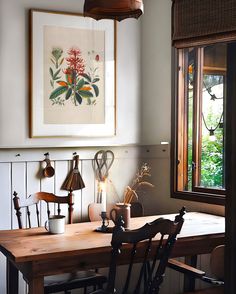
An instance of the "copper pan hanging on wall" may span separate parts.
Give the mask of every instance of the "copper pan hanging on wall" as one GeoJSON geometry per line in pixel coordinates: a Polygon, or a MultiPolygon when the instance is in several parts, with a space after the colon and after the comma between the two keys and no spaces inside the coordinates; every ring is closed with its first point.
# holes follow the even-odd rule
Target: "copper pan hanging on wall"
{"type": "Polygon", "coordinates": [[[144,8],[143,5],[143,1],[141,0],[85,0],[84,7],[84,16],[92,17],[93,18],[97,20],[104,19],[112,19],[120,21],[127,18],[139,18],[143,13],[144,8]]]}

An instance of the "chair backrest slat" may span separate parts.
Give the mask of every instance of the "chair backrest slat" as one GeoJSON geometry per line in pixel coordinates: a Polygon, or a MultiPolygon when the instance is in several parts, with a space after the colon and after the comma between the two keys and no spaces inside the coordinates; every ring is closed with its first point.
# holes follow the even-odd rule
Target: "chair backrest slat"
{"type": "Polygon", "coordinates": [[[124,251],[125,257],[127,255],[127,251],[129,247],[125,246],[124,250],[122,245],[129,242],[132,246],[125,284],[122,290],[123,294],[127,293],[140,294],[143,288],[143,294],[159,293],[160,286],[163,280],[164,275],[168,260],[177,237],[182,227],[184,221],[183,216],[185,213],[185,208],[183,207],[173,221],[166,219],[160,218],[152,222],[145,225],[139,229],[126,231],[123,227],[124,222],[121,217],[118,219],[113,231],[111,244],[112,246],[111,257],[108,280],[107,291],[109,293],[114,293],[115,289],[116,267],[119,256],[124,251]],[[133,264],[137,261],[139,262],[142,257],[142,264],[139,273],[137,282],[133,291],[130,290],[130,283],[132,279],[133,264]],[[161,238],[154,238],[159,233],[161,238]]]}
{"type": "Polygon", "coordinates": [[[61,212],[60,204],[59,202],[57,205],[57,212],[59,216],[61,212]]]}
{"type": "Polygon", "coordinates": [[[131,275],[133,267],[134,259],[136,253],[136,249],[137,243],[136,243],[132,245],[134,246],[133,247],[131,251],[131,255],[130,262],[129,266],[126,280],[125,285],[123,290],[123,294],[127,293],[129,286],[131,275]]]}
{"type": "Polygon", "coordinates": [[[31,228],[31,221],[29,207],[28,206],[26,207],[27,213],[28,227],[31,228]]]}
{"type": "Polygon", "coordinates": [[[38,192],[29,196],[27,199],[20,200],[16,192],[13,193],[14,197],[13,196],[14,210],[15,208],[18,223],[19,229],[23,229],[22,214],[22,208],[26,209],[27,219],[27,223],[26,227],[32,228],[31,227],[32,223],[31,218],[31,214],[30,207],[36,206],[35,207],[37,221],[37,225],[40,226],[40,218],[39,203],[42,201],[46,202],[47,208],[47,213],[48,219],[50,216],[50,208],[49,204],[52,203],[57,204],[57,211],[59,215],[61,212],[60,204],[67,204],[69,213],[68,223],[72,223],[73,203],[72,193],[69,193],[68,196],[57,196],[52,193],[42,192],[38,192]]]}
{"type": "Polygon", "coordinates": [[[49,202],[47,202],[47,213],[48,219],[50,216],[51,212],[50,211],[49,202]]]}
{"type": "Polygon", "coordinates": [[[152,260],[151,274],[153,274],[156,266],[157,260],[160,259],[160,254],[163,249],[163,244],[164,236],[162,233],[161,236],[158,246],[157,246],[154,258],[152,260]]]}
{"type": "MultiPolygon", "coordinates": [[[[143,281],[143,279],[147,279],[145,277],[145,272],[147,269],[148,256],[150,252],[150,250],[152,243],[152,238],[150,238],[147,245],[144,256],[143,261],[139,275],[138,281],[136,285],[135,292],[135,293],[139,293],[140,291],[142,280],[145,284],[145,281],[143,281]]],[[[150,274],[149,272],[148,274],[150,274]]]]}
{"type": "Polygon", "coordinates": [[[36,210],[37,224],[39,228],[40,225],[40,215],[38,205],[38,203],[36,203],[35,207],[36,205],[36,210]]]}

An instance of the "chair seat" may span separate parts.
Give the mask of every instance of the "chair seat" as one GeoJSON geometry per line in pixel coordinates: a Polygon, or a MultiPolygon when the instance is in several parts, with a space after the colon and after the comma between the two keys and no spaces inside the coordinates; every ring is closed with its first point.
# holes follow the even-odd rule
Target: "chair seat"
{"type": "Polygon", "coordinates": [[[49,276],[45,277],[44,281],[44,285],[45,293],[51,293],[53,292],[67,290],[77,288],[81,288],[87,286],[101,285],[105,283],[108,279],[104,276],[91,270],[87,270],[89,271],[80,271],[73,273],[68,273],[57,275],[49,276]]]}
{"type": "Polygon", "coordinates": [[[224,287],[218,286],[220,287],[212,287],[204,289],[193,291],[195,292],[188,292],[184,294],[224,294],[224,287]]]}

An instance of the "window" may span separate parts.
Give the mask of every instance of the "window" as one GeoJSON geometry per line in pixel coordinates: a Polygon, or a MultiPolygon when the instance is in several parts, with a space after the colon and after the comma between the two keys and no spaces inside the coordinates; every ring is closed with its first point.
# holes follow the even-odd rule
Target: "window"
{"type": "Polygon", "coordinates": [[[173,193],[175,197],[220,204],[224,202],[225,186],[225,139],[226,135],[225,128],[226,81],[227,67],[227,45],[223,43],[218,44],[181,49],[177,49],[177,76],[175,108],[175,127],[174,134],[175,148],[173,165],[174,173],[173,193]]]}
{"type": "Polygon", "coordinates": [[[235,124],[236,78],[236,1],[230,0],[204,0],[172,0],[172,44],[175,49],[175,78],[173,107],[172,124],[171,193],[173,197],[218,204],[225,204],[225,186],[227,190],[227,197],[232,200],[232,186],[230,180],[235,171],[231,170],[234,157],[235,146],[234,131],[235,124]]]}

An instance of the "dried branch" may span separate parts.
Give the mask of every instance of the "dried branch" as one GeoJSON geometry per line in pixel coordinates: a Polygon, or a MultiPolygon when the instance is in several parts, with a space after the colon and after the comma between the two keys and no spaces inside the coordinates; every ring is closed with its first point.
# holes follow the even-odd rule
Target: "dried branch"
{"type": "Polygon", "coordinates": [[[137,191],[141,188],[146,187],[152,188],[155,186],[146,180],[143,179],[146,177],[151,177],[151,173],[150,172],[151,169],[146,162],[141,167],[139,171],[137,172],[136,177],[133,181],[132,185],[131,186],[127,186],[124,193],[124,203],[129,204],[127,203],[131,203],[134,197],[137,199],[138,199],[137,191]]]}

